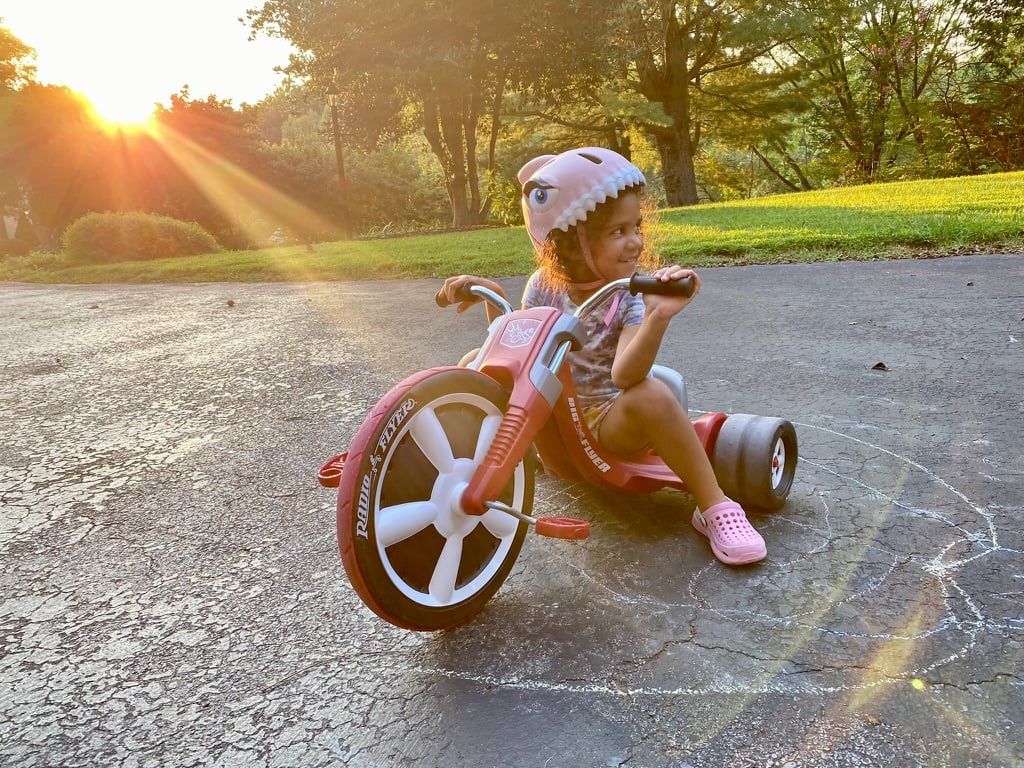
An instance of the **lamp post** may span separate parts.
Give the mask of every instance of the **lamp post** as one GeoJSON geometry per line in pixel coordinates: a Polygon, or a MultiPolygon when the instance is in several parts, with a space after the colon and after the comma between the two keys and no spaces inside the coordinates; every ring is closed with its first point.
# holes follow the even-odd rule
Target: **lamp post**
{"type": "Polygon", "coordinates": [[[326,98],[331,110],[332,128],[340,191],[340,212],[343,232],[347,238],[352,236],[348,203],[348,193],[344,170],[343,152],[340,135],[338,113],[338,107],[340,99],[340,93],[333,80],[326,92],[326,98]]]}

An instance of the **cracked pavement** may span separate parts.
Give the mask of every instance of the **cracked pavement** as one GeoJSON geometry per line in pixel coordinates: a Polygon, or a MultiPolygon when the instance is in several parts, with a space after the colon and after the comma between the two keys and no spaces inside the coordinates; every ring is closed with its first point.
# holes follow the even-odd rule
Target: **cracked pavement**
{"type": "MultiPolygon", "coordinates": [[[[1021,642],[1024,637],[1024,255],[705,269],[703,294],[675,321],[659,360],[687,375],[691,408],[783,416],[797,424],[801,457],[790,501],[780,513],[752,518],[769,545],[768,561],[746,569],[723,567],[688,523],[693,499],[676,491],[626,497],[539,476],[535,513],[584,515],[594,522],[590,540],[575,543],[530,536],[509,579],[475,622],[448,633],[414,634],[387,625],[363,606],[349,586],[336,553],[333,494],[315,484],[318,464],[347,446],[369,409],[393,384],[418,369],[454,362],[483,337],[481,309],[460,317],[432,305],[438,281],[274,285],[0,286],[5,343],[0,358],[0,584],[0,765],[9,766],[606,766],[1013,766],[1024,762],[1021,642]]],[[[518,297],[524,278],[502,281],[518,297]]]]}

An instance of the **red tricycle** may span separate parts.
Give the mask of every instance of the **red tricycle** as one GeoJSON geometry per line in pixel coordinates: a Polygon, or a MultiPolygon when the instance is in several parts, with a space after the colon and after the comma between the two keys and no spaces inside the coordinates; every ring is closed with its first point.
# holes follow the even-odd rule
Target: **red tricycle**
{"type": "MultiPolygon", "coordinates": [[[[438,367],[410,375],[378,402],[359,429],[348,452],[329,459],[317,476],[323,485],[337,485],[337,536],[346,573],[360,598],[381,617],[398,626],[415,630],[440,630],[464,623],[479,613],[510,572],[531,526],[538,534],[563,538],[586,538],[590,523],[570,518],[534,518],[531,514],[537,457],[549,475],[631,493],[648,493],[665,486],[685,490],[685,484],[652,452],[625,460],[604,450],[584,423],[566,357],[585,343],[584,319],[616,291],[627,289],[632,293],[693,293],[690,279],[668,283],[636,275],[606,284],[571,315],[546,306],[515,311],[502,296],[476,285],[458,300],[483,299],[503,313],[489,327],[485,343],[468,367],[438,367]]],[[[776,510],[786,503],[797,462],[797,436],[790,421],[740,414],[709,413],[692,422],[725,493],[748,509],[776,510]]],[[[686,410],[686,394],[681,375],[656,365],[652,373],[668,383],[686,410]]],[[[440,293],[436,303],[448,305],[440,293]]]]}

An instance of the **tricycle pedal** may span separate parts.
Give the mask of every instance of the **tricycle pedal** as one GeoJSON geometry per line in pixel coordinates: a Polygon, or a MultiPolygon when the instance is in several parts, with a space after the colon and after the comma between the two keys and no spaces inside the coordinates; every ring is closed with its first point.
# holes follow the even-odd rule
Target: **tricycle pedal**
{"type": "Polygon", "coordinates": [[[335,488],[339,486],[345,463],[348,456],[348,451],[334,455],[320,468],[317,474],[317,481],[324,487],[335,488]]]}
{"type": "Polygon", "coordinates": [[[532,517],[499,501],[489,501],[484,504],[489,509],[502,511],[515,517],[521,521],[533,526],[536,532],[540,535],[552,538],[581,540],[588,538],[591,525],[589,521],[567,517],[532,517]]]}
{"type": "Polygon", "coordinates": [[[537,517],[536,521],[535,530],[537,534],[552,538],[576,540],[583,540],[589,537],[591,525],[589,521],[570,517],[537,517]]]}

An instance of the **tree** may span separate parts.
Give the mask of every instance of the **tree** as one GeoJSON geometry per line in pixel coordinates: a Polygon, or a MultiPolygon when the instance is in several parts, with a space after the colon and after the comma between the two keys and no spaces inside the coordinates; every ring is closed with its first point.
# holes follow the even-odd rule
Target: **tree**
{"type": "Polygon", "coordinates": [[[586,3],[529,0],[516,4],[493,0],[453,0],[445,4],[420,0],[323,0],[314,4],[298,0],[270,0],[249,16],[254,30],[288,38],[302,52],[291,61],[290,72],[325,85],[333,79],[350,94],[351,123],[373,124],[386,112],[367,110],[355,94],[366,94],[374,105],[391,104],[416,120],[443,172],[455,227],[483,222],[490,206],[479,184],[484,171],[493,169],[504,92],[518,88],[550,89],[555,82],[567,83],[566,70],[557,64],[596,52],[591,41],[576,34],[576,21],[589,25],[593,9],[586,3]],[[479,146],[484,125],[486,150],[479,146]]]}
{"type": "Polygon", "coordinates": [[[699,200],[693,161],[707,129],[714,127],[714,110],[739,110],[763,116],[775,108],[762,98],[752,99],[752,95],[792,76],[784,62],[776,62],[775,68],[765,68],[770,52],[800,32],[801,17],[786,10],[786,6],[747,0],[725,0],[716,4],[700,0],[643,0],[628,4],[622,26],[625,35],[620,44],[629,53],[627,79],[633,89],[660,106],[668,120],[666,124],[647,124],[647,129],[655,136],[661,157],[666,197],[669,205],[691,205],[699,200]],[[729,78],[729,72],[744,70],[745,78],[729,78]]]}
{"type": "Polygon", "coordinates": [[[976,48],[973,56],[949,73],[942,87],[942,114],[952,123],[951,138],[952,150],[971,173],[989,170],[1009,171],[1024,168],[1024,85],[1024,0],[968,0],[966,11],[969,18],[969,39],[976,48]]]}
{"type": "MultiPolygon", "coordinates": [[[[15,101],[15,91],[34,81],[34,68],[30,61],[36,53],[10,32],[7,28],[0,26],[0,218],[11,213],[20,217],[23,213],[23,193],[13,166],[16,141],[11,129],[10,113],[15,101]]],[[[6,228],[0,220],[0,241],[7,238],[6,228]]]]}
{"type": "Polygon", "coordinates": [[[808,126],[824,144],[834,147],[835,175],[868,183],[891,174],[902,163],[916,161],[926,176],[936,173],[934,151],[944,143],[937,121],[938,82],[955,64],[955,56],[963,47],[963,0],[864,0],[850,4],[844,0],[806,0],[801,8],[815,19],[807,34],[789,42],[777,60],[796,58],[811,74],[789,88],[808,114],[808,126]]]}
{"type": "Polygon", "coordinates": [[[30,47],[26,45],[7,28],[0,24],[0,95],[14,90],[34,80],[35,67],[31,62],[35,55],[35,51],[30,47]]]}
{"type": "Polygon", "coordinates": [[[17,179],[27,198],[37,235],[44,244],[54,246],[66,225],[88,210],[106,210],[104,177],[105,142],[86,104],[77,96],[64,87],[28,84],[13,95],[7,122],[8,137],[6,157],[2,160],[5,177],[17,179]]]}

